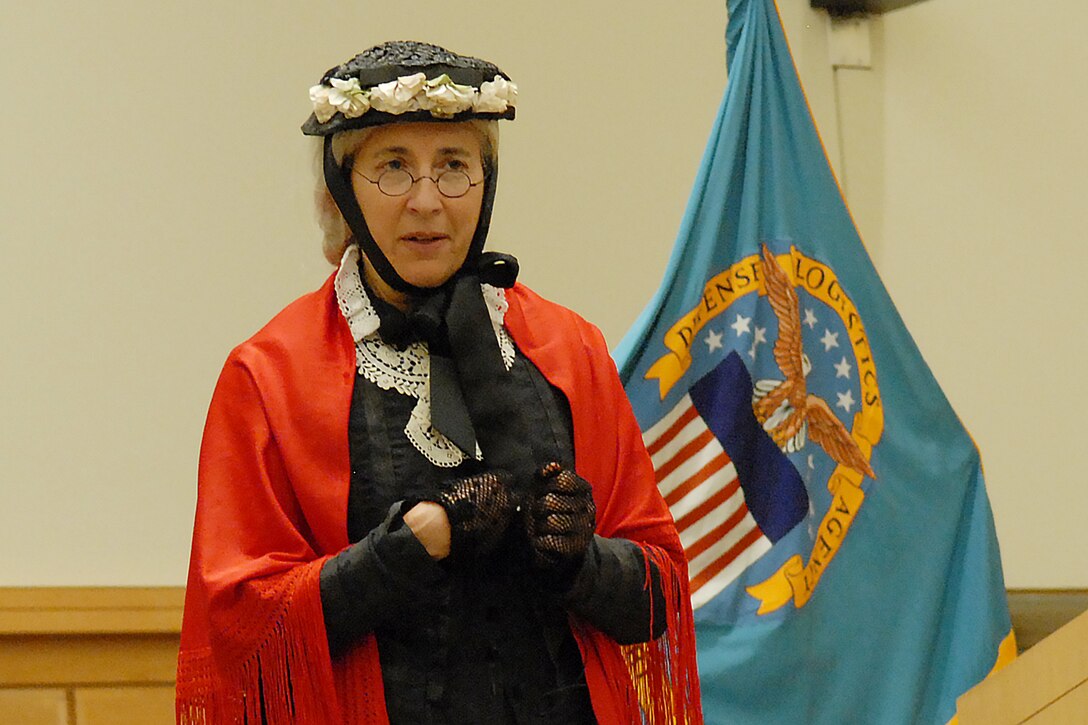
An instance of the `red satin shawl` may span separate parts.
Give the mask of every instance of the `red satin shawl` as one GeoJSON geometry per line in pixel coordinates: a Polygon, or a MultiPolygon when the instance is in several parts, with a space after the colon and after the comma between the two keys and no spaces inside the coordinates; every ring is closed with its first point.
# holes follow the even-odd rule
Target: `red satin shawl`
{"type": "MultiPolygon", "coordinates": [[[[320,602],[319,571],[325,560],[348,546],[346,518],[350,473],[347,426],[356,366],[353,337],[337,306],[332,276],[320,289],[297,300],[229,355],[213,395],[200,452],[197,506],[178,667],[176,720],[180,723],[260,723],[262,706],[267,724],[387,723],[376,642],[371,635],[334,663],[329,655],[320,602]]],[[[574,616],[571,627],[582,652],[593,708],[602,725],[637,723],[702,723],[686,562],[670,513],[659,493],[641,435],[600,332],[574,312],[544,300],[520,284],[507,291],[506,327],[520,349],[571,402],[577,472],[592,484],[597,511],[597,534],[636,541],[661,571],[666,597],[667,633],[653,643],[623,647],[574,616]]]]}

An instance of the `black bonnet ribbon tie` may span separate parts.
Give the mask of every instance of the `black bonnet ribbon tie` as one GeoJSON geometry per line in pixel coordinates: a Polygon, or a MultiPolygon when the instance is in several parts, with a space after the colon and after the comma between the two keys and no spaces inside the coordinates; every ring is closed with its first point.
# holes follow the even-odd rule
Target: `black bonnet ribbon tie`
{"type": "Polygon", "coordinates": [[[448,343],[445,319],[450,299],[450,289],[444,288],[420,301],[408,315],[408,323],[415,336],[429,344],[429,383],[431,424],[471,459],[475,457],[477,446],[476,433],[466,405],[448,343]]]}
{"type": "Polygon", "coordinates": [[[468,455],[473,458],[478,444],[488,468],[506,470],[522,481],[530,480],[534,467],[527,429],[520,412],[529,399],[506,368],[480,283],[506,288],[512,287],[518,272],[518,261],[510,255],[489,252],[481,255],[475,271],[462,270],[442,291],[422,301],[410,314],[410,324],[420,337],[430,342],[430,385],[432,425],[468,455]]]}
{"type": "Polygon", "coordinates": [[[488,252],[481,255],[474,270],[464,268],[444,286],[417,300],[407,315],[371,293],[372,303],[381,321],[382,335],[386,342],[402,350],[416,340],[427,342],[429,355],[429,385],[431,425],[470,458],[475,458],[478,445],[488,468],[505,470],[524,481],[529,480],[535,468],[521,411],[529,399],[506,368],[480,283],[505,288],[513,286],[519,270],[517,259],[507,254],[488,252]]]}
{"type": "MultiPolygon", "coordinates": [[[[530,402],[529,393],[516,383],[515,377],[506,369],[480,286],[480,278],[474,274],[457,277],[452,289],[446,319],[448,341],[458,380],[487,468],[508,471],[521,484],[532,480],[534,465],[528,430],[522,412],[530,402]]],[[[509,269],[505,261],[499,268],[509,269]]]]}

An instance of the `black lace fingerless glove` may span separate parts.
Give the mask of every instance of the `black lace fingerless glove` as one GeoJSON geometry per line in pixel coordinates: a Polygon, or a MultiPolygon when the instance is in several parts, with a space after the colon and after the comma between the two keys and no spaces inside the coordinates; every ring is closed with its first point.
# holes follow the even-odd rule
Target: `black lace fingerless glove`
{"type": "Polygon", "coordinates": [[[596,511],[590,483],[570,470],[554,462],[546,465],[538,472],[536,493],[525,522],[534,566],[555,589],[566,591],[581,565],[594,534],[596,511]]]}
{"type": "Polygon", "coordinates": [[[439,491],[433,500],[444,508],[450,523],[451,531],[450,554],[454,557],[476,556],[493,551],[506,532],[518,505],[510,484],[510,476],[502,472],[492,471],[466,477],[452,481],[439,491]]]}

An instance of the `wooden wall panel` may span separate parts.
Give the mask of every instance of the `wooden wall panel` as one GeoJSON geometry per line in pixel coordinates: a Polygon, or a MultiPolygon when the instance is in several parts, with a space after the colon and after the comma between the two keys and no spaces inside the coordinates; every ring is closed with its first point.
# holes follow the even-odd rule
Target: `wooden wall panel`
{"type": "Polygon", "coordinates": [[[83,688],[75,690],[75,725],[171,725],[174,721],[174,688],[170,686],[153,687],[83,688]]]}
{"type": "Polygon", "coordinates": [[[68,695],[64,689],[0,689],[0,721],[6,725],[68,725],[69,721],[68,695]]]}
{"type": "Polygon", "coordinates": [[[0,653],[0,682],[5,686],[47,686],[71,684],[141,684],[174,682],[178,642],[177,635],[152,635],[140,634],[129,636],[114,634],[109,635],[75,636],[67,635],[51,636],[43,635],[4,637],[0,653]]]}
{"type": "Polygon", "coordinates": [[[1008,602],[1020,652],[1029,649],[1088,609],[1088,590],[1009,590],[1008,602]]]}
{"type": "Polygon", "coordinates": [[[0,725],[170,725],[173,721],[174,682],[183,595],[181,588],[54,588],[32,589],[0,589],[0,725]]]}
{"type": "MultiPolygon", "coordinates": [[[[173,723],[173,687],[184,591],[181,587],[155,588],[0,588],[0,725],[153,725],[173,723]]],[[[1030,646],[1088,607],[1088,591],[1010,592],[1010,605],[1021,644],[1030,646]]],[[[1088,711],[1088,682],[1076,687],[1066,682],[1066,689],[1052,693],[1057,698],[1045,717],[1050,718],[1088,711]]],[[[991,725],[1014,713],[1015,708],[996,705],[995,718],[975,720],[991,725]]],[[[1043,718],[1041,713],[1018,713],[1035,725],[1063,721],[1043,718]]],[[[1032,684],[1036,690],[1059,679],[1051,676],[1032,684]]]]}

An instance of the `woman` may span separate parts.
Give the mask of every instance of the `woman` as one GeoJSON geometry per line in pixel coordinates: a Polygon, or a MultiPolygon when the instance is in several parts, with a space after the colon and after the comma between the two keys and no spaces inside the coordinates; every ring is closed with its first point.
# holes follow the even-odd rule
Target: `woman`
{"type": "Polygon", "coordinates": [[[339,267],[321,289],[293,303],[229,357],[213,397],[201,452],[198,505],[178,675],[178,722],[417,723],[576,723],[700,722],[684,555],[600,332],[572,313],[515,284],[516,260],[483,251],[497,180],[497,119],[513,119],[516,88],[496,66],[430,45],[402,41],[377,46],[330,70],[310,92],[315,111],[302,130],[321,139],[318,205],[327,257],[339,267]]]}

